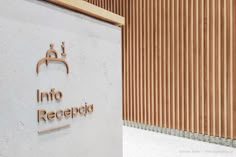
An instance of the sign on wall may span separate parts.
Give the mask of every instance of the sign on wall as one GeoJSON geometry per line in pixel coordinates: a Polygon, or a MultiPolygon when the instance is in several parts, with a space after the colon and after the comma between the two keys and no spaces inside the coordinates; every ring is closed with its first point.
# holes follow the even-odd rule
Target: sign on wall
{"type": "Polygon", "coordinates": [[[0,65],[0,109],[0,156],[9,157],[26,157],[30,156],[35,157],[75,157],[79,156],[86,157],[122,157],[122,124],[121,101],[122,97],[121,88],[121,65],[120,28],[89,17],[85,15],[73,12],[43,1],[24,1],[12,0],[10,1],[0,1],[0,51],[1,56],[0,65]]]}
{"type": "MultiPolygon", "coordinates": [[[[61,109],[61,108],[53,110],[48,111],[48,110],[41,107],[37,111],[37,120],[39,124],[43,120],[43,122],[61,120],[61,119],[76,118],[79,116],[83,116],[86,117],[86,115],[92,113],[94,109],[94,105],[92,104],[88,104],[86,101],[85,103],[79,106],[73,106],[69,108],[61,109]]],[[[62,42],[61,49],[62,49],[62,53],[61,54],[62,58],[59,58],[59,54],[58,53],[54,48],[54,44],[50,44],[50,49],[46,51],[46,56],[42,58],[37,62],[36,68],[36,72],[39,76],[40,70],[40,65],[44,63],[45,63],[47,67],[50,64],[55,64],[55,62],[60,63],[58,66],[65,66],[66,69],[65,74],[69,75],[70,70],[69,65],[66,61],[65,59],[67,54],[65,51],[65,42],[62,42]]],[[[42,106],[42,105],[45,101],[47,102],[56,101],[58,104],[63,98],[63,92],[59,90],[58,89],[57,91],[55,87],[52,87],[50,91],[46,91],[39,89],[37,89],[37,100],[38,104],[42,106]]],[[[38,131],[38,133],[43,133],[52,131],[58,129],[65,128],[70,126],[70,124],[65,124],[61,125],[55,126],[41,130],[38,131]]]]}

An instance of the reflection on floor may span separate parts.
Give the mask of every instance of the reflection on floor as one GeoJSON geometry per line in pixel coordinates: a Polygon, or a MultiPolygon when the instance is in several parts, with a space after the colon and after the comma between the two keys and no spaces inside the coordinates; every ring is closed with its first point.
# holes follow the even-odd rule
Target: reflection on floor
{"type": "Polygon", "coordinates": [[[123,126],[123,157],[236,157],[236,150],[235,148],[218,145],[204,142],[187,139],[164,134],[133,128],[129,127],[123,126]]]}

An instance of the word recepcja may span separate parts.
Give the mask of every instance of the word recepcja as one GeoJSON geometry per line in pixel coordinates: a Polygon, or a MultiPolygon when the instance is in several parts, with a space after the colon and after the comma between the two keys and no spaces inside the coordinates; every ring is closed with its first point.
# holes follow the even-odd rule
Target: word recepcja
{"type": "Polygon", "coordinates": [[[92,113],[93,111],[93,104],[87,105],[85,102],[85,105],[78,107],[67,108],[63,110],[60,109],[56,111],[48,111],[44,109],[40,109],[37,111],[38,123],[43,120],[44,121],[48,121],[46,120],[52,121],[56,119],[61,120],[59,119],[66,118],[73,118],[77,116],[77,115],[81,115],[85,116],[89,113],[92,113]]]}

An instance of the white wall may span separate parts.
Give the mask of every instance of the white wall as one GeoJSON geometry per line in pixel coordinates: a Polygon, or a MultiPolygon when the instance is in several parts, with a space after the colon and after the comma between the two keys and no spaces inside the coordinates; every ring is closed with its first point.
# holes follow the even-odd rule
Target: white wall
{"type": "Polygon", "coordinates": [[[0,93],[0,156],[7,157],[68,157],[122,157],[122,132],[121,109],[121,47],[120,28],[94,19],[50,4],[42,1],[30,0],[12,0],[8,1],[0,1],[0,93]],[[94,104],[94,112],[86,117],[79,117],[72,119],[42,123],[44,122],[37,123],[37,110],[41,108],[50,110],[63,109],[67,107],[79,106],[86,101],[94,104]],[[37,61],[44,56],[52,41],[55,45],[55,49],[61,54],[60,46],[62,41],[66,42],[66,50],[68,54],[66,60],[70,67],[70,75],[65,74],[65,67],[60,64],[49,64],[49,66],[41,66],[39,75],[37,75],[35,69],[37,61]],[[64,96],[61,102],[37,103],[36,96],[36,90],[40,89],[48,92],[52,88],[62,91],[64,96]],[[43,134],[38,134],[38,130],[54,126],[62,125],[60,124],[71,124],[71,127],[43,134]]]}

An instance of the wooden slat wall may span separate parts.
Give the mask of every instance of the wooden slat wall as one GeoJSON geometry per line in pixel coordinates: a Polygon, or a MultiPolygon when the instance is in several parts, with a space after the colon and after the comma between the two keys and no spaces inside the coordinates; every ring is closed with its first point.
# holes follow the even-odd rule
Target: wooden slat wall
{"type": "Polygon", "coordinates": [[[236,31],[236,0],[86,0],[89,2],[125,17],[126,23],[122,29],[123,81],[123,119],[148,124],[162,126],[160,127],[172,128],[227,138],[236,139],[236,31]]]}

